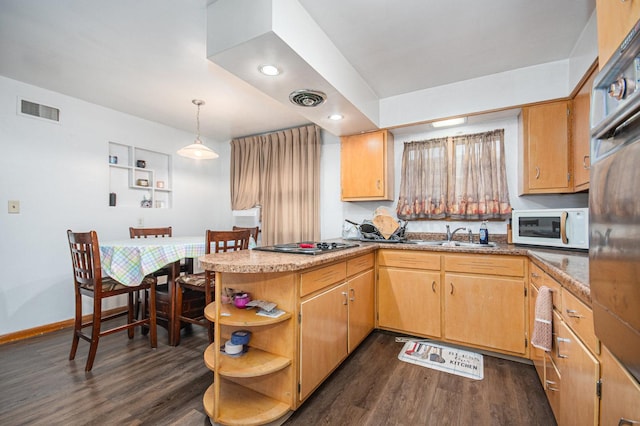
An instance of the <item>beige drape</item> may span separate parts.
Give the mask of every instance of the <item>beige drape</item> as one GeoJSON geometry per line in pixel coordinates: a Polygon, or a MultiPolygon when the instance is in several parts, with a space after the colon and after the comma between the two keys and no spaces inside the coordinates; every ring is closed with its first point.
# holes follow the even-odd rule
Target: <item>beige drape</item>
{"type": "Polygon", "coordinates": [[[320,191],[320,129],[314,124],[258,136],[232,140],[231,179],[232,209],[244,209],[259,205],[262,209],[262,244],[267,245],[308,240],[313,241],[320,239],[319,199],[320,191]]]}
{"type": "Polygon", "coordinates": [[[402,169],[400,192],[397,210],[398,217],[405,220],[426,219],[441,219],[445,217],[446,211],[448,164],[448,147],[447,138],[441,138],[431,140],[405,143],[402,162],[402,169]]]}
{"type": "Polygon", "coordinates": [[[511,211],[507,184],[504,151],[504,129],[499,129],[489,132],[416,142],[405,143],[400,193],[397,210],[398,217],[405,220],[450,218],[470,220],[503,219],[507,218],[511,211]]]}

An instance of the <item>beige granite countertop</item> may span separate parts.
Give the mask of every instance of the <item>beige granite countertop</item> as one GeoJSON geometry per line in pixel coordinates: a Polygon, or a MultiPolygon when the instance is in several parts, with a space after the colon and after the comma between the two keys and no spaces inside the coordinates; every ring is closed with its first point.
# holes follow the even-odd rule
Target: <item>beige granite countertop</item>
{"type": "Polygon", "coordinates": [[[458,253],[517,255],[527,256],[537,265],[555,279],[565,288],[589,306],[591,306],[591,299],[589,285],[589,260],[588,253],[576,251],[557,249],[543,249],[524,247],[498,242],[496,247],[486,248],[430,246],[400,243],[368,242],[357,242],[358,247],[338,251],[319,255],[306,255],[245,250],[237,252],[209,254],[199,258],[202,267],[207,270],[231,273],[264,273],[297,271],[330,263],[343,259],[376,251],[380,248],[388,249],[458,253]]]}

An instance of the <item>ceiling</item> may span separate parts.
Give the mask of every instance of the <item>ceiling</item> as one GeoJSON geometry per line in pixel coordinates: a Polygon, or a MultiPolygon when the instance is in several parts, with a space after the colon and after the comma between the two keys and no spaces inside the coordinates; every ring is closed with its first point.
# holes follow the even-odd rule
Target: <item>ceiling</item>
{"type": "MultiPolygon", "coordinates": [[[[225,0],[112,0],[108,1],[90,0],[0,0],[0,75],[190,132],[195,130],[195,109],[190,100],[197,98],[207,101],[201,111],[201,133],[208,140],[223,142],[232,138],[299,125],[311,121],[302,109],[243,79],[207,58],[207,8],[221,5],[225,0]]],[[[360,85],[375,98],[382,99],[488,75],[568,58],[595,8],[594,0],[483,0],[462,0],[457,2],[417,0],[392,1],[388,0],[349,1],[339,0],[270,0],[295,6],[306,13],[315,30],[330,42],[331,47],[350,69],[360,85]]],[[[281,76],[280,84],[290,78],[299,82],[324,73],[306,64],[281,76]]],[[[342,86],[332,96],[350,98],[348,87],[342,86]]],[[[251,8],[257,0],[232,0],[245,2],[251,8]]]]}

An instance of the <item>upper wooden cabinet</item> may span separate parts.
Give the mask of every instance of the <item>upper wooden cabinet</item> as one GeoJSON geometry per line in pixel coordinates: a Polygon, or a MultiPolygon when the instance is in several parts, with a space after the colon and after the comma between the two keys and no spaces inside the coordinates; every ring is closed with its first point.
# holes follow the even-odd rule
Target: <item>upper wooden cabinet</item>
{"type": "Polygon", "coordinates": [[[596,74],[596,66],[594,64],[589,75],[580,88],[572,101],[573,107],[573,111],[571,123],[572,144],[573,150],[572,154],[573,158],[574,188],[576,192],[589,189],[590,148],[590,103],[592,87],[596,74]]]}
{"type": "Polygon", "coordinates": [[[570,172],[569,127],[569,101],[560,101],[522,108],[522,132],[523,164],[520,168],[520,194],[568,193],[573,189],[570,172]]]}
{"type": "Polygon", "coordinates": [[[640,1],[636,0],[596,0],[598,42],[599,64],[601,69],[611,57],[629,32],[640,18],[640,1]]]}
{"type": "Polygon", "coordinates": [[[341,137],[341,201],[394,200],[394,165],[393,135],[387,130],[382,130],[374,132],[341,137]]]}

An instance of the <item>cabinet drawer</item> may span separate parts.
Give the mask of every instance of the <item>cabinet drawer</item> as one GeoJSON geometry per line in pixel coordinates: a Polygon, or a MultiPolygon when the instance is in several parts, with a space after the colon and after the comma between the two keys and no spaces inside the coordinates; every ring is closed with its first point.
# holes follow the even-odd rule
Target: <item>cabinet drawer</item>
{"type": "Polygon", "coordinates": [[[489,255],[445,255],[444,261],[445,271],[468,273],[473,273],[487,275],[512,276],[524,277],[525,259],[521,257],[511,256],[489,255]]]}
{"type": "Polygon", "coordinates": [[[559,419],[560,413],[560,401],[561,377],[552,359],[548,353],[545,353],[544,358],[544,369],[545,373],[544,384],[544,390],[555,417],[559,419]]]}
{"type": "Polygon", "coordinates": [[[434,270],[440,270],[440,255],[426,252],[407,250],[380,250],[378,253],[378,261],[380,266],[392,266],[406,268],[434,270]]]}
{"type": "Polygon", "coordinates": [[[598,347],[598,340],[595,334],[594,328],[593,313],[591,309],[585,305],[569,292],[565,290],[562,293],[562,317],[569,326],[578,336],[589,349],[594,353],[599,353],[598,347]]]}
{"type": "Polygon", "coordinates": [[[533,263],[530,263],[530,283],[539,290],[541,286],[545,286],[551,289],[552,295],[553,308],[559,311],[561,310],[561,285],[538,266],[533,263]]]}
{"type": "Polygon", "coordinates": [[[351,259],[347,260],[347,276],[352,276],[358,273],[374,267],[374,255],[375,254],[371,253],[366,255],[361,256],[351,259]]]}
{"type": "Polygon", "coordinates": [[[342,262],[301,274],[301,279],[300,283],[301,287],[301,297],[314,292],[332,284],[346,280],[346,262],[342,262]]]}

